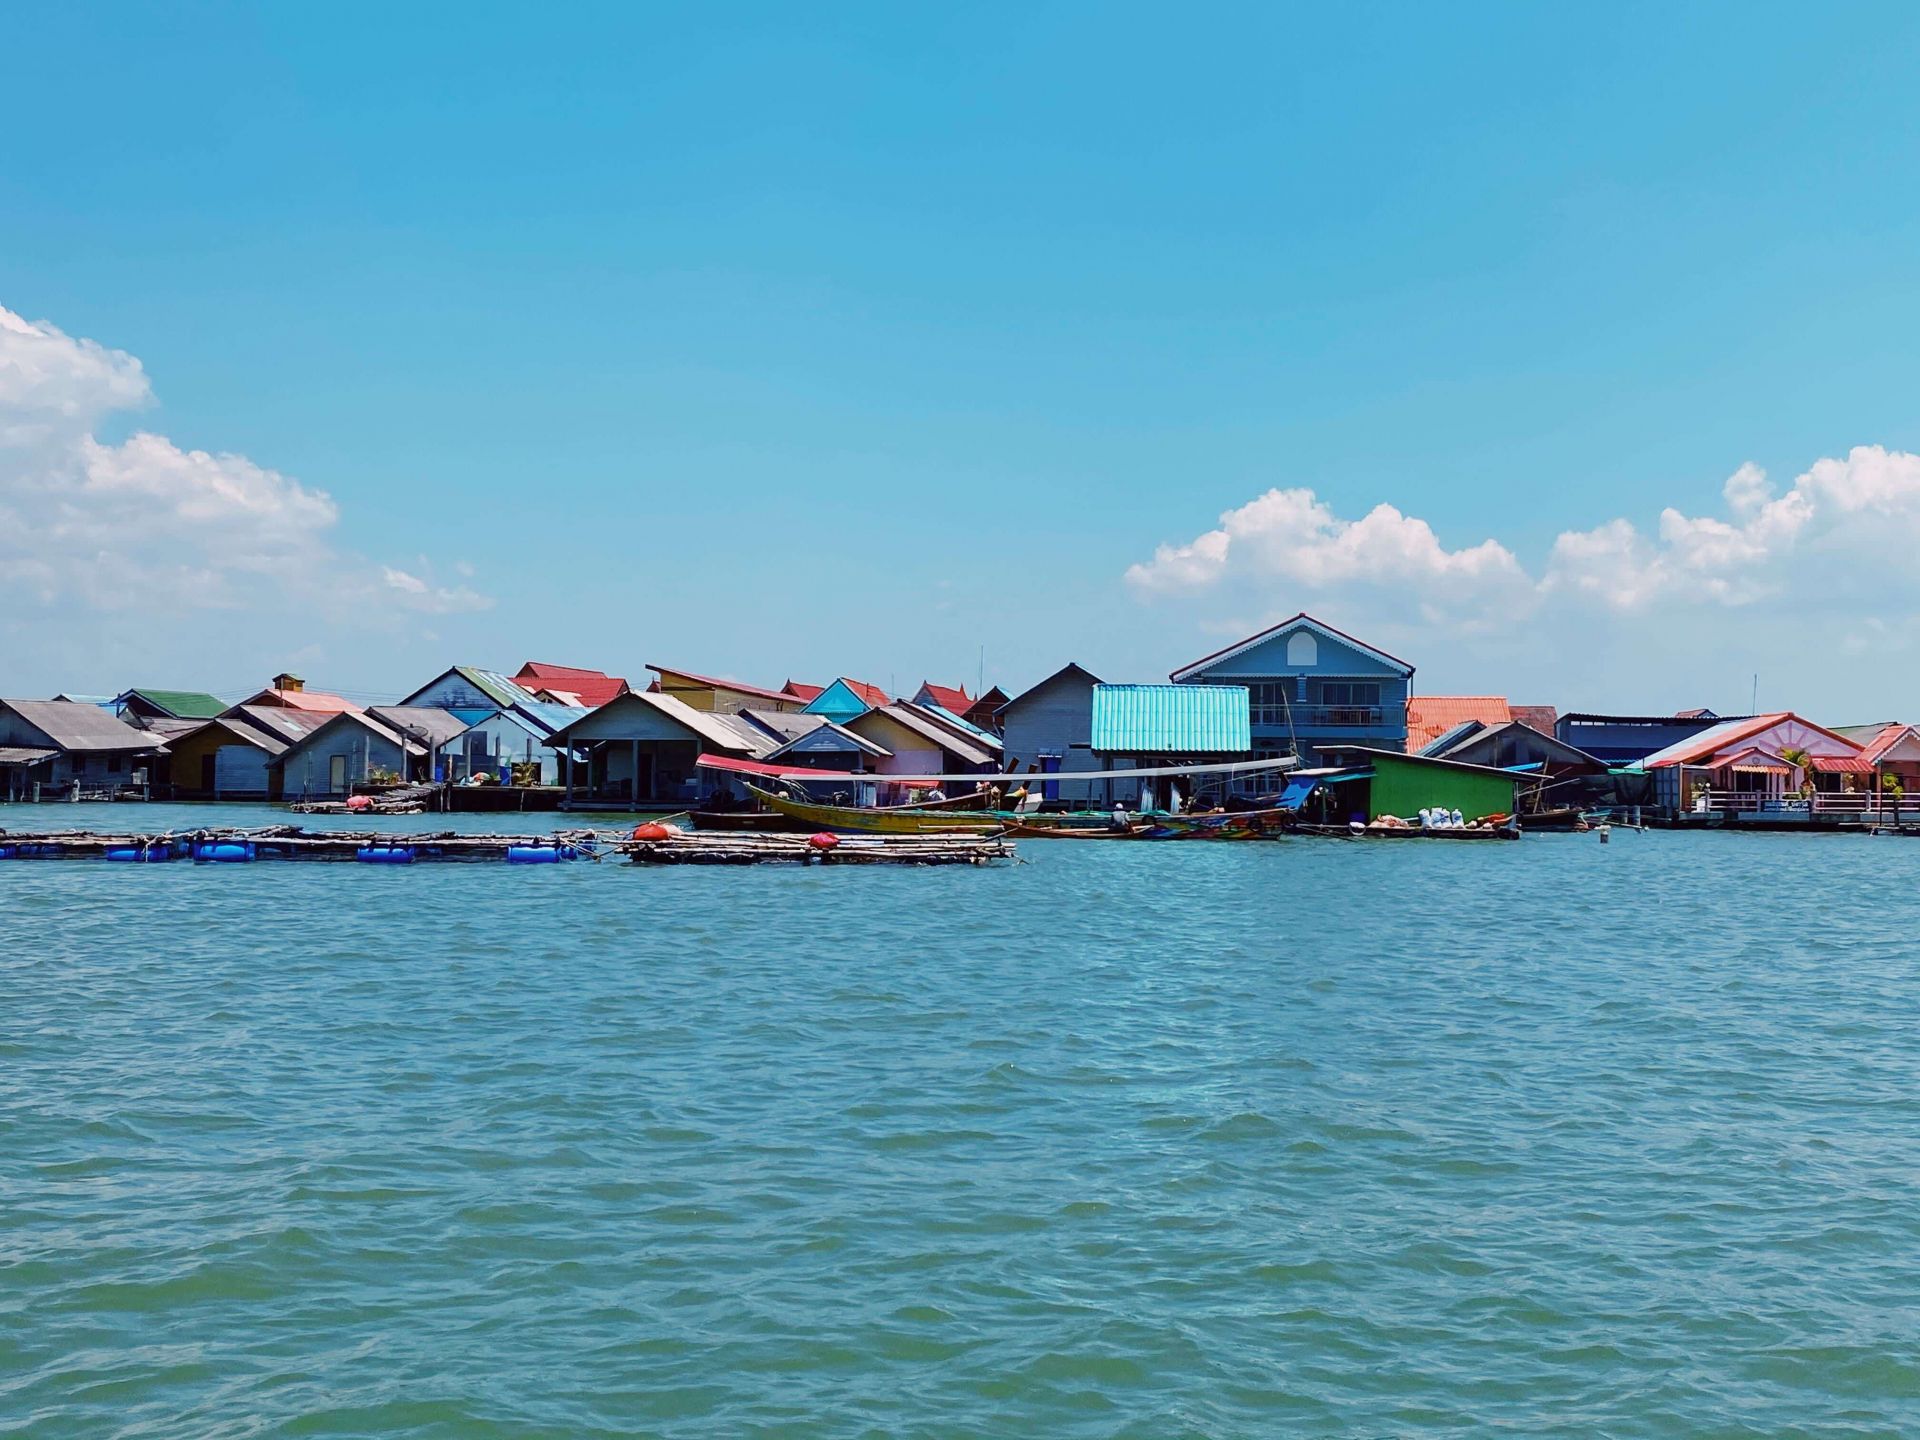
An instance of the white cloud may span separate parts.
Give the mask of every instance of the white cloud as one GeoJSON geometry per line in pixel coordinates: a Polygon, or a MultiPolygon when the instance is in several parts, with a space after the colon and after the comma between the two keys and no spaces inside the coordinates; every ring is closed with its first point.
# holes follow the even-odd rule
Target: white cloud
{"type": "Polygon", "coordinates": [[[138,359],[0,308],[0,597],[14,610],[35,606],[64,613],[166,609],[170,613],[203,609],[287,610],[294,619],[380,621],[370,598],[420,614],[485,609],[491,602],[468,586],[443,587],[414,574],[378,565],[334,544],[340,508],[329,495],[241,455],[185,449],[146,429],[116,442],[98,433],[108,417],[152,406],[152,389],[138,359]]]}
{"type": "Polygon", "coordinates": [[[1361,589],[1399,595],[1425,616],[1482,624],[1528,599],[1533,588],[1514,553],[1492,539],[1461,549],[1447,549],[1427,522],[1383,502],[1357,520],[1342,519],[1309,488],[1275,489],[1221,516],[1219,526],[1184,544],[1159,546],[1151,560],[1130,567],[1125,578],[1137,591],[1148,595],[1201,591],[1231,578],[1284,583],[1306,593],[1361,589]]]}
{"type": "Polygon", "coordinates": [[[1542,603],[1572,603],[1619,616],[1692,607],[1710,610],[1753,605],[1786,596],[1883,594],[1920,602],[1920,572],[1906,560],[1920,545],[1920,456],[1872,446],[1818,461],[1778,494],[1762,469],[1745,463],[1723,483],[1723,514],[1692,515],[1675,506],[1662,509],[1650,534],[1623,517],[1559,534],[1537,575],[1497,539],[1449,550],[1426,521],[1382,503],[1355,521],[1340,517],[1309,488],[1274,489],[1223,515],[1218,526],[1184,543],[1161,544],[1151,559],[1128,568],[1127,583],[1146,597],[1193,594],[1231,585],[1282,594],[1281,607],[1336,597],[1437,621],[1495,629],[1525,621],[1542,603]]]}

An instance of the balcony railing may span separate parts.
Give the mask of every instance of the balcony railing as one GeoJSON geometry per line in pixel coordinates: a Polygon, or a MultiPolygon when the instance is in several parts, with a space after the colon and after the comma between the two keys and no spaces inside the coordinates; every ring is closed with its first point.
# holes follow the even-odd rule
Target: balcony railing
{"type": "Polygon", "coordinates": [[[1253,726],[1285,730],[1289,723],[1297,730],[1361,729],[1380,729],[1385,722],[1387,711],[1380,706],[1335,706],[1296,704],[1291,706],[1254,704],[1251,708],[1250,719],[1253,726]]]}

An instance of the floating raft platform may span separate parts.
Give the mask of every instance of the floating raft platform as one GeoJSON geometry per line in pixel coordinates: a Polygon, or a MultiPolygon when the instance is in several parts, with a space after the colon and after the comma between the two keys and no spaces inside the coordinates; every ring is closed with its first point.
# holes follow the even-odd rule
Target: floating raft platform
{"type": "Polygon", "coordinates": [[[307,860],[389,865],[447,861],[540,864],[599,858],[611,851],[615,838],[598,831],[572,830],[545,835],[470,834],[451,832],[415,834],[363,831],[318,831],[285,825],[247,829],[215,828],[149,834],[78,831],[19,833],[0,832],[0,860],[89,859],[141,863],[184,861],[203,863],[242,863],[271,860],[307,860]]]}
{"type": "Polygon", "coordinates": [[[670,830],[663,837],[624,840],[615,847],[635,864],[686,864],[739,865],[765,863],[813,864],[980,865],[1015,859],[1014,842],[1000,835],[964,835],[840,836],[741,832],[712,832],[670,830]]]}

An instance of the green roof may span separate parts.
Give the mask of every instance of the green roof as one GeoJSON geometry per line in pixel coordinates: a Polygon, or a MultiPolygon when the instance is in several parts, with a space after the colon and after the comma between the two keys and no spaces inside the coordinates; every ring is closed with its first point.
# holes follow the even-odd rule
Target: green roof
{"type": "Polygon", "coordinates": [[[137,696],[174,718],[189,719],[211,719],[222,715],[229,707],[226,702],[209,693],[192,691],[137,688],[127,692],[121,699],[131,696],[137,696]]]}

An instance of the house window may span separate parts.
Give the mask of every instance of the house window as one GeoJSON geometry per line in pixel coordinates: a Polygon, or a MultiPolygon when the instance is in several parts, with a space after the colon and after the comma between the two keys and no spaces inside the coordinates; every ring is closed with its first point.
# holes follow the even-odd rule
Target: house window
{"type": "Polygon", "coordinates": [[[106,768],[109,774],[117,774],[121,772],[123,764],[123,757],[116,755],[108,757],[106,768]]]}
{"type": "Polygon", "coordinates": [[[1310,631],[1301,630],[1296,632],[1288,638],[1286,650],[1286,661],[1289,666],[1305,668],[1317,666],[1317,639],[1310,631]]]}
{"type": "Polygon", "coordinates": [[[1377,707],[1380,703],[1380,685],[1376,682],[1339,682],[1329,681],[1322,684],[1322,703],[1327,706],[1350,707],[1377,707]]]}

